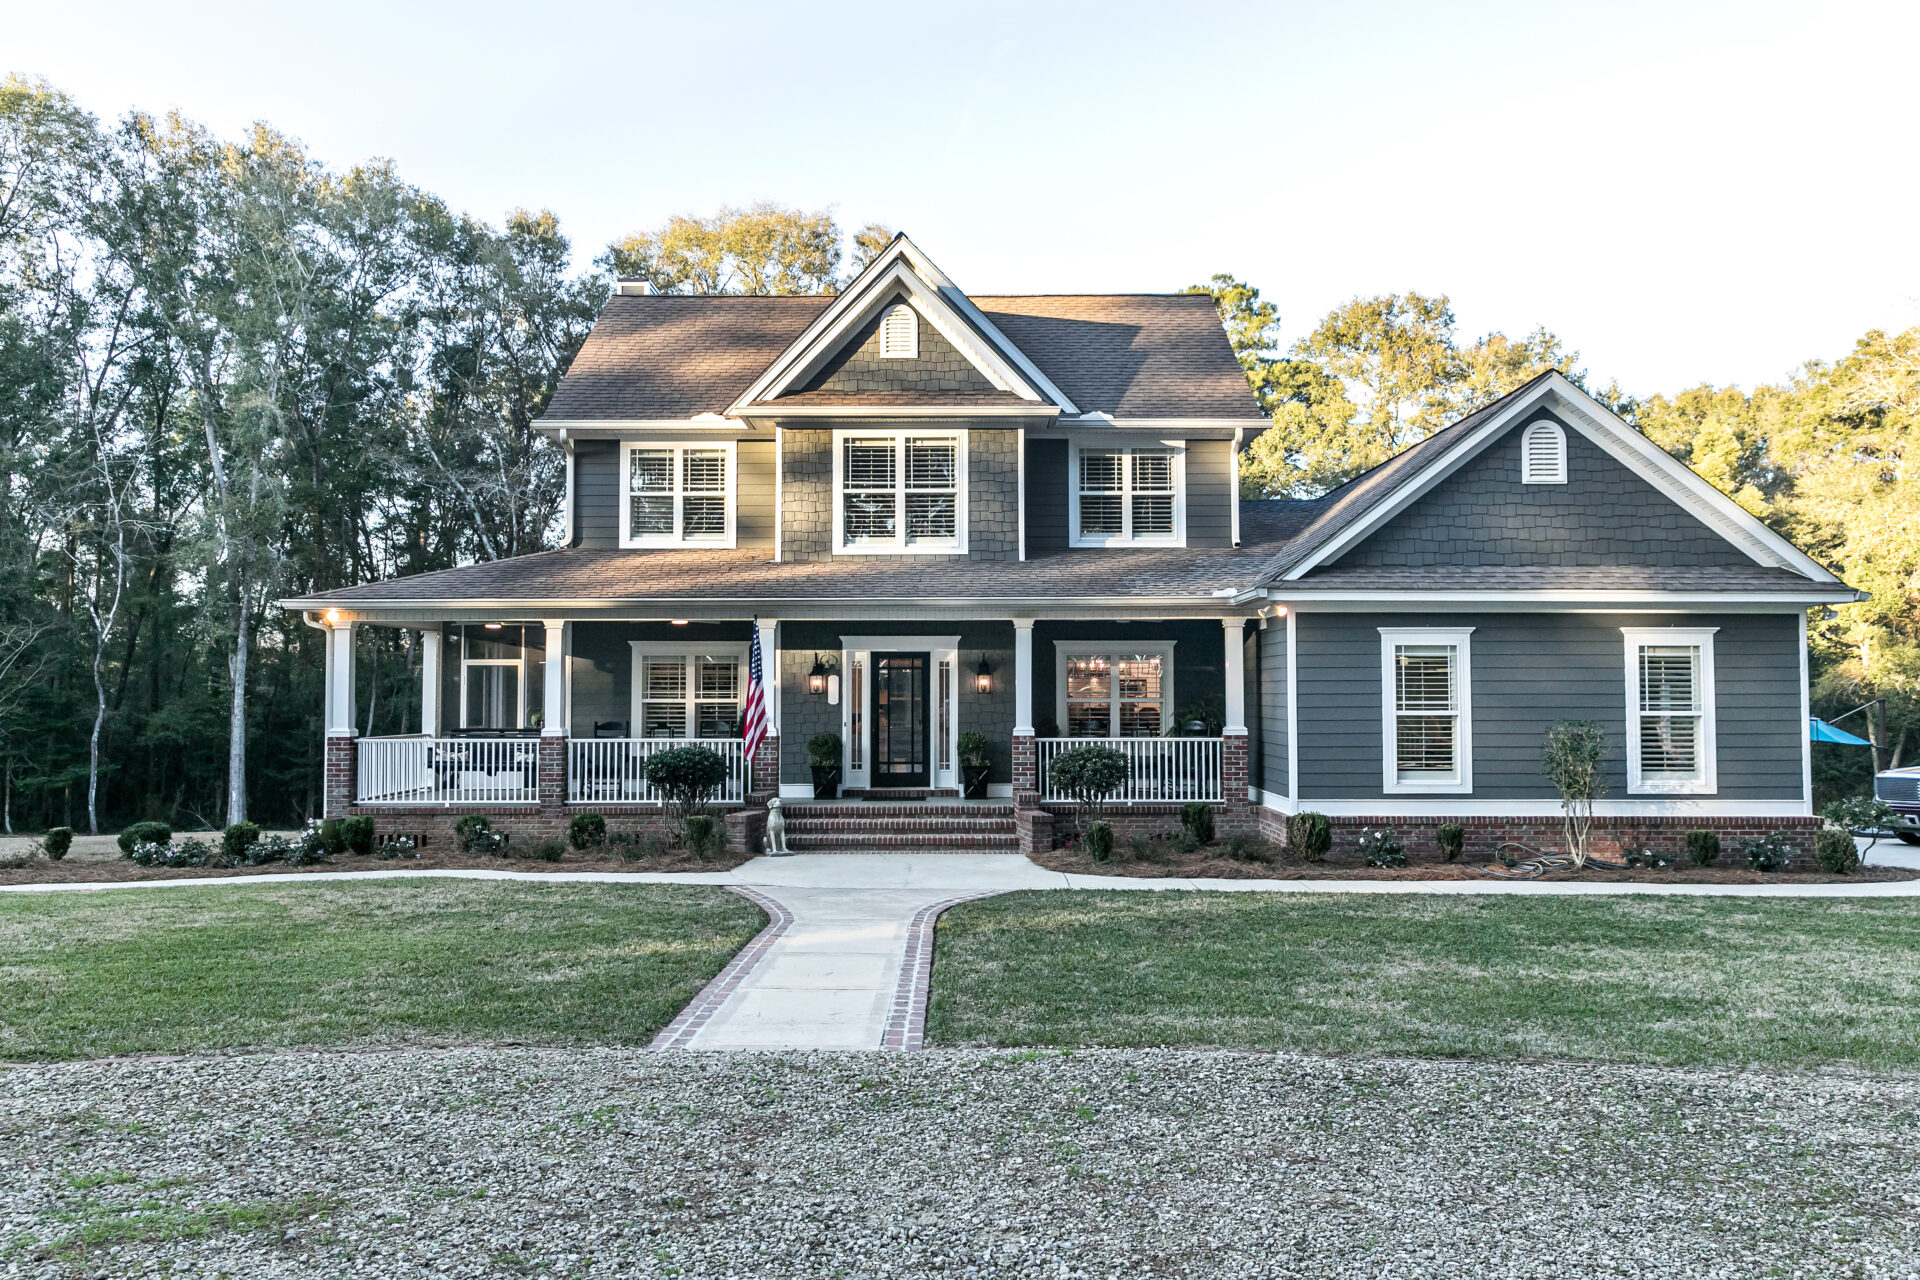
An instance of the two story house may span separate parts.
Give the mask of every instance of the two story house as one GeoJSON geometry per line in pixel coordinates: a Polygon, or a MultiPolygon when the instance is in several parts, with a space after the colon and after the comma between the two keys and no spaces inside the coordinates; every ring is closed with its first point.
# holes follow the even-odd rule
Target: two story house
{"type": "Polygon", "coordinates": [[[428,831],[474,810],[530,831],[553,831],[581,807],[638,825],[660,814],[640,767],[653,750],[698,740],[728,756],[733,837],[750,842],[758,805],[781,795],[797,848],[1033,848],[1070,815],[1047,777],[1053,755],[1091,740],[1118,747],[1132,766],[1116,808],[1132,826],[1170,828],[1182,803],[1217,804],[1219,829],[1277,835],[1295,810],[1327,812],[1343,834],[1388,820],[1420,842],[1443,820],[1466,824],[1474,841],[1554,839],[1560,805],[1539,764],[1545,730],[1562,718],[1596,719],[1608,729],[1610,794],[1599,806],[1603,839],[1673,849],[1688,827],[1811,833],[1805,611],[1858,598],[1834,576],[1557,373],[1539,378],[1323,498],[1242,501],[1237,460],[1265,421],[1206,295],[968,296],[903,235],[837,296],[659,296],[626,282],[610,300],[539,424],[567,455],[566,545],[548,552],[287,599],[328,634],[327,813],[370,813],[391,830],[428,831]],[[366,625],[418,630],[424,667],[417,734],[375,739],[355,736],[354,635],[366,625]],[[739,742],[751,641],[758,631],[771,734],[749,765],[739,742]],[[805,744],[835,733],[845,808],[816,804],[805,744]],[[987,737],[987,802],[960,806],[962,733],[987,737]]]}

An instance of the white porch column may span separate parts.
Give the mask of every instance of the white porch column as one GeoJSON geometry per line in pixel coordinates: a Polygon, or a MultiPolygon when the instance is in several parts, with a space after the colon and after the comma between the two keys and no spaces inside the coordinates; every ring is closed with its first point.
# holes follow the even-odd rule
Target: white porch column
{"type": "Polygon", "coordinates": [[[431,737],[439,737],[440,709],[442,637],[441,631],[436,627],[422,630],[421,701],[421,734],[431,737]]]}
{"type": "Polygon", "coordinates": [[[781,665],[778,644],[778,620],[756,620],[762,653],[762,679],[768,737],[779,737],[781,721],[781,665]]]}
{"type": "Polygon", "coordinates": [[[1224,678],[1225,684],[1225,723],[1222,734],[1245,736],[1248,731],[1245,722],[1244,618],[1222,618],[1225,648],[1224,678]]]}
{"type": "Polygon", "coordinates": [[[330,621],[327,644],[328,704],[326,731],[329,736],[355,736],[355,623],[330,621]]]}
{"type": "Polygon", "coordinates": [[[1033,694],[1033,634],[1034,620],[1016,618],[1012,620],[1015,634],[1015,659],[1014,663],[1015,703],[1013,735],[1034,736],[1033,694]]]}
{"type": "Polygon", "coordinates": [[[564,621],[547,619],[543,621],[545,633],[545,664],[543,684],[543,719],[542,736],[565,737],[568,731],[567,723],[565,629],[564,621]]]}

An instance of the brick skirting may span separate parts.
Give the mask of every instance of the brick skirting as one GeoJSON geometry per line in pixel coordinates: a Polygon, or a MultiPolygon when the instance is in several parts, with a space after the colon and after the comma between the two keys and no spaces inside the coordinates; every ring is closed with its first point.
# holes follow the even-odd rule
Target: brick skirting
{"type": "MultiPolygon", "coordinates": [[[[1684,856],[1686,832],[1697,829],[1712,831],[1722,840],[1722,861],[1738,859],[1742,842],[1776,832],[1785,834],[1798,859],[1811,858],[1814,837],[1824,821],[1819,817],[1789,816],[1781,817],[1598,817],[1593,824],[1593,851],[1609,858],[1626,849],[1645,849],[1668,856],[1684,856]]],[[[1515,842],[1547,853],[1564,850],[1563,828],[1559,817],[1479,817],[1358,815],[1331,817],[1334,852],[1355,852],[1362,832],[1392,826],[1411,857],[1439,857],[1435,831],[1441,823],[1458,823],[1465,832],[1463,858],[1475,861],[1490,861],[1502,843],[1515,842]]],[[[1276,843],[1284,843],[1287,815],[1263,806],[1257,810],[1260,836],[1276,843]]]]}

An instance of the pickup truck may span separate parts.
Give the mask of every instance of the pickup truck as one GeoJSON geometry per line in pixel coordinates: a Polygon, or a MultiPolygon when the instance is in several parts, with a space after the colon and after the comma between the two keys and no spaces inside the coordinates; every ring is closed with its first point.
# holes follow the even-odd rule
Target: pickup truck
{"type": "Polygon", "coordinates": [[[1886,771],[1875,775],[1875,797],[1892,807],[1895,813],[1890,825],[1903,842],[1920,845],[1920,765],[1886,771]]]}

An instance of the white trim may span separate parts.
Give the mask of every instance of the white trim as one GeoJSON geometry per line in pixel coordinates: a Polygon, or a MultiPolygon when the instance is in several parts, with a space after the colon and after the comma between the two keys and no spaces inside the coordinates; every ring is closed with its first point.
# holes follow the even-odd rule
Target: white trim
{"type": "Polygon", "coordinates": [[[862,768],[852,768],[852,717],[856,702],[850,684],[841,700],[842,775],[844,788],[866,788],[870,783],[873,762],[872,717],[867,708],[872,701],[873,653],[924,652],[928,654],[928,695],[930,727],[940,724],[936,675],[939,662],[949,662],[955,675],[952,712],[949,716],[948,769],[939,769],[940,754],[935,743],[928,762],[930,788],[958,787],[959,783],[959,756],[957,744],[959,733],[959,636],[916,635],[896,636],[841,635],[840,671],[850,673],[856,660],[862,664],[863,684],[858,700],[861,717],[860,739],[862,768]]]}
{"type": "Polygon", "coordinates": [[[471,649],[468,632],[475,629],[485,631],[484,623],[458,623],[456,627],[460,653],[459,692],[459,705],[456,719],[461,730],[481,727],[468,724],[469,688],[468,671],[470,667],[515,667],[517,672],[517,705],[514,724],[500,728],[524,729],[528,727],[528,690],[527,630],[538,623],[509,623],[520,633],[517,645],[518,657],[513,659],[494,658],[474,659],[467,657],[471,649]]]}
{"type": "Polygon", "coordinates": [[[1380,639],[1381,677],[1382,789],[1388,795],[1472,794],[1473,786],[1471,664],[1471,628],[1399,628],[1378,627],[1380,639]],[[1451,777],[1429,781],[1405,781],[1399,778],[1397,751],[1396,647],[1405,645],[1445,645],[1455,648],[1452,670],[1455,729],[1455,767],[1451,777]]]}
{"type": "Polygon", "coordinates": [[[690,636],[687,641],[630,641],[630,691],[628,737],[642,739],[645,695],[643,662],[646,658],[679,657],[684,658],[686,725],[682,737],[691,739],[703,736],[697,732],[697,705],[700,701],[694,663],[701,657],[717,656],[732,658],[738,663],[735,703],[743,717],[749,659],[749,642],[726,641],[701,642],[690,636]]]}
{"type": "Polygon", "coordinates": [[[1683,506],[1760,565],[1789,568],[1816,583],[1837,585],[1838,579],[1682,463],[1666,453],[1557,372],[1462,439],[1383,500],[1372,503],[1364,515],[1283,575],[1284,580],[1297,580],[1315,568],[1333,562],[1477,454],[1484,444],[1553,396],[1575,428],[1670,499],[1683,506]]]}
{"type": "Polygon", "coordinates": [[[1186,444],[1184,440],[1158,439],[1151,442],[1089,438],[1070,440],[1067,459],[1069,546],[1074,548],[1131,547],[1184,547],[1186,543],[1186,444]],[[1130,536],[1132,517],[1131,456],[1134,449],[1158,450],[1162,448],[1170,450],[1173,488],[1173,531],[1170,536],[1141,538],[1130,536]],[[1124,487],[1121,491],[1124,534],[1086,536],[1080,532],[1081,456],[1083,449],[1098,452],[1121,451],[1128,461],[1123,462],[1124,487]]]}
{"type": "MultiPolygon", "coordinates": [[[[1560,818],[1562,808],[1558,800],[1422,799],[1363,799],[1353,800],[1309,799],[1296,802],[1264,792],[1262,805],[1286,813],[1313,811],[1333,817],[1469,817],[1560,818]]],[[[1593,813],[1600,818],[1767,817],[1803,817],[1800,801],[1679,798],[1675,799],[1596,800],[1593,813]]]]}
{"type": "MultiPolygon", "coordinates": [[[[1172,723],[1175,707],[1175,641],[1073,641],[1053,641],[1056,701],[1055,726],[1061,738],[1073,737],[1068,733],[1066,663],[1069,658],[1078,656],[1136,654],[1158,657],[1162,660],[1160,702],[1160,735],[1164,735],[1172,723]]],[[[1109,695],[1110,719],[1110,736],[1115,736],[1119,723],[1119,692],[1117,679],[1112,682],[1109,695]]]]}
{"type": "Polygon", "coordinates": [[[580,533],[575,525],[575,450],[572,439],[563,439],[562,445],[565,464],[563,510],[564,545],[572,545],[580,533]]]}
{"type": "Polygon", "coordinates": [[[1812,772],[1810,690],[1809,677],[1808,631],[1807,614],[1803,610],[1798,614],[1799,674],[1799,685],[1801,697],[1801,723],[1810,727],[1802,735],[1802,783],[1804,811],[1809,816],[1814,813],[1812,772]]]}
{"type": "Polygon", "coordinates": [[[597,419],[575,420],[541,419],[533,424],[535,430],[576,440],[626,438],[636,431],[669,431],[677,434],[715,432],[739,436],[754,430],[747,423],[734,418],[712,414],[688,419],[597,419]]]}
{"type": "Polygon", "coordinates": [[[773,542],[774,546],[773,559],[774,563],[781,563],[783,550],[784,500],[784,429],[776,425],[774,432],[774,460],[775,464],[774,487],[775,505],[773,542]]]}
{"type": "Polygon", "coordinates": [[[1236,548],[1241,547],[1240,476],[1242,432],[1236,429],[1231,446],[1230,463],[1230,544],[1236,548]]]}
{"type": "Polygon", "coordinates": [[[1568,444],[1564,428],[1551,419],[1540,419],[1523,428],[1521,444],[1521,484],[1526,485],[1564,485],[1568,483],[1568,444]],[[1535,470],[1533,442],[1538,436],[1552,439],[1554,451],[1548,458],[1549,466],[1535,470]]]}
{"type": "Polygon", "coordinates": [[[1245,617],[1222,618],[1223,634],[1223,675],[1225,714],[1222,736],[1247,736],[1245,701],[1246,676],[1244,650],[1246,636],[1245,617]]]}
{"type": "Polygon", "coordinates": [[[1265,598],[1297,607],[1351,606],[1361,607],[1385,604],[1454,607],[1497,605],[1534,611],[1541,605],[1578,608],[1591,607],[1606,611],[1641,611],[1642,606],[1692,612],[1732,605],[1766,605],[1761,611],[1782,612],[1802,611],[1807,605],[1852,603],[1865,598],[1850,588],[1841,591],[1727,592],[1572,589],[1526,589],[1437,591],[1421,590],[1351,590],[1317,591],[1268,589],[1265,598]]]}
{"type": "Polygon", "coordinates": [[[735,548],[737,544],[737,505],[738,473],[737,442],[732,440],[649,439],[622,441],[619,453],[620,461],[617,473],[619,488],[619,546],[628,549],[650,549],[735,548]],[[633,455],[640,450],[654,451],[669,450],[673,452],[675,472],[674,507],[675,533],[670,535],[654,534],[636,537],[631,534],[631,465],[633,455]],[[722,451],[726,473],[722,492],[724,508],[724,536],[720,538],[688,538],[681,535],[686,451],[690,450],[722,451]]]}
{"type": "Polygon", "coordinates": [[[940,404],[911,406],[861,404],[785,406],[775,404],[745,407],[737,411],[743,419],[781,419],[822,417],[846,420],[936,419],[959,420],[986,417],[1015,417],[1024,418],[1049,417],[1058,411],[1049,406],[1022,407],[1003,405],[965,406],[940,404]]]}
{"type": "Polygon", "coordinates": [[[815,798],[813,786],[809,783],[783,783],[779,785],[778,795],[782,801],[795,800],[811,800],[815,798]]]}
{"type": "Polygon", "coordinates": [[[1016,487],[1017,561],[1024,562],[1026,557],[1026,427],[1017,427],[1016,432],[1017,465],[1016,470],[1016,487]]]}
{"type": "Polygon", "coordinates": [[[1034,619],[1016,617],[1011,619],[1015,635],[1015,671],[1015,704],[1013,736],[1036,736],[1033,721],[1033,641],[1034,619]]]}
{"type": "Polygon", "coordinates": [[[831,435],[832,465],[832,553],[836,555],[966,555],[968,548],[969,467],[970,433],[965,429],[914,430],[909,428],[835,428],[831,435]],[[885,438],[894,441],[896,464],[895,538],[890,542],[847,545],[844,530],[844,442],[851,438],[885,438]],[[910,439],[950,439],[955,443],[956,481],[955,538],[950,542],[906,542],[906,442],[910,439]]]}
{"type": "Polygon", "coordinates": [[[1651,628],[1623,627],[1624,667],[1628,792],[1632,795],[1711,795],[1717,793],[1716,706],[1713,637],[1718,628],[1651,628]],[[1700,772],[1694,779],[1649,781],[1642,776],[1640,737],[1640,648],[1653,645],[1690,646],[1699,648],[1698,697],[1700,728],[1696,745],[1700,772]]]}
{"type": "Polygon", "coordinates": [[[1254,426],[1263,431],[1272,424],[1265,418],[1121,418],[1095,410],[1076,416],[1061,416],[1060,428],[1165,431],[1241,432],[1254,426]]]}
{"type": "Polygon", "coordinates": [[[1288,790],[1290,797],[1299,795],[1299,750],[1297,676],[1296,611],[1288,610],[1286,622],[1286,671],[1288,770],[1288,790]]]}
{"type": "Polygon", "coordinates": [[[564,737],[569,733],[569,701],[567,695],[567,623],[563,620],[547,619],[542,622],[544,633],[543,666],[542,735],[564,737]]]}

